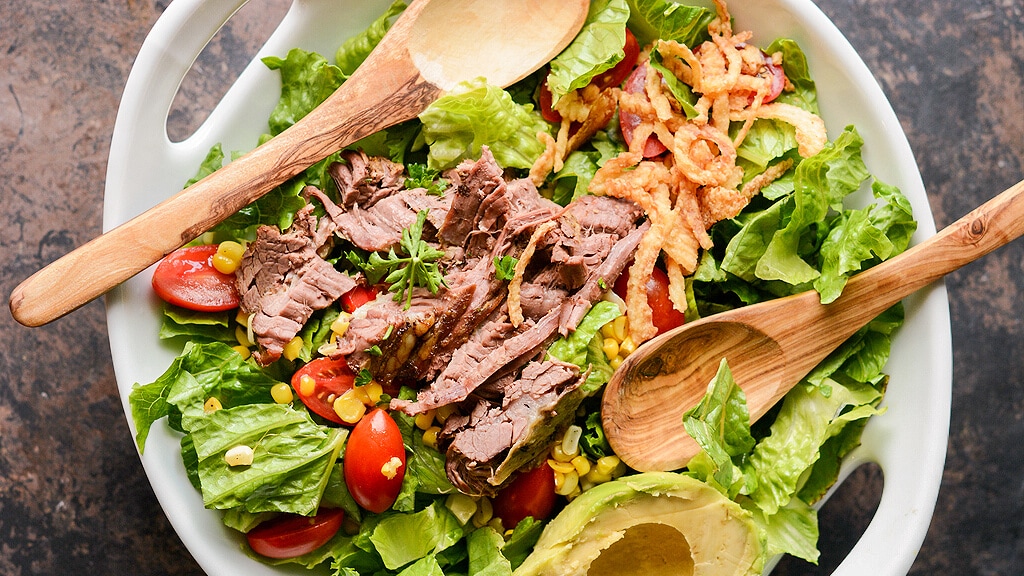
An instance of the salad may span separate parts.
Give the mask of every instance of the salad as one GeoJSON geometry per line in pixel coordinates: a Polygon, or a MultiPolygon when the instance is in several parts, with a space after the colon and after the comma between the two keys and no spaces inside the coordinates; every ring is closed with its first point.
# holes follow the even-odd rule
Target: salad
{"type": "MultiPolygon", "coordinates": [[[[658,332],[725,309],[815,288],[825,303],[841,294],[846,277],[906,249],[916,224],[900,190],[872,180],[876,203],[863,209],[844,208],[843,199],[872,178],[860,155],[863,142],[853,126],[829,141],[817,109],[815,86],[799,45],[784,37],[767,44],[734,27],[723,1],[711,9],[659,0],[597,1],[577,39],[542,71],[504,90],[481,79],[463,84],[413,120],[339,151],[164,260],[154,273],[153,288],[167,303],[160,337],[182,343],[182,353],[157,381],[135,385],[130,398],[140,451],[153,424],[162,419],[180,433],[184,468],[206,505],[244,536],[249,553],[268,562],[320,566],[338,574],[584,573],[609,568],[616,541],[665,536],[622,519],[655,513],[688,544],[692,562],[730,574],[756,574],[776,553],[816,559],[815,503],[836,480],[841,458],[856,446],[867,419],[880,412],[889,344],[903,317],[898,305],[871,323],[816,369],[770,413],[751,426],[742,393],[723,363],[704,400],[680,422],[704,449],[684,470],[657,473],[628,470],[604,439],[599,415],[600,391],[622,359],[658,332]],[[732,521],[721,533],[701,528],[722,517],[732,521]],[[706,556],[717,547],[737,553],[706,556]]],[[[332,59],[298,49],[264,62],[282,75],[282,98],[268,122],[269,137],[281,132],[323,100],[358,66],[405,6],[398,1],[366,31],[344,43],[332,59]]],[[[215,146],[196,179],[223,165],[225,153],[215,146]]]]}

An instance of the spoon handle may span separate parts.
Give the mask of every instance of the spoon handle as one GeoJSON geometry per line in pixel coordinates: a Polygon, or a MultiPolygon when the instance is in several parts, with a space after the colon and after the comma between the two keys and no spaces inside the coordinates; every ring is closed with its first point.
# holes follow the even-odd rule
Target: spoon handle
{"type": "MultiPolygon", "coordinates": [[[[882,312],[911,294],[953,271],[1024,235],[1024,180],[1011,187],[926,240],[901,254],[852,277],[844,288],[842,295],[830,304],[821,305],[814,291],[791,297],[792,303],[786,312],[778,312],[774,321],[752,314],[748,320],[779,342],[801,340],[810,344],[791,348],[784,344],[782,348],[801,350],[800,355],[787,361],[788,381],[796,382],[805,375],[832,350],[882,312]],[[789,321],[779,322],[779,317],[788,317],[789,321]]],[[[778,390],[780,395],[785,393],[786,388],[778,390]]]]}
{"type": "MultiPolygon", "coordinates": [[[[398,54],[384,53],[376,58],[377,74],[355,74],[321,105],[301,120],[268,142],[138,216],[81,246],[38,271],[20,284],[11,294],[9,305],[14,319],[27,326],[39,326],[67,314],[135,275],[329,154],[367,135],[415,116],[440,94],[440,89],[422,79],[415,68],[398,54]]],[[[373,70],[375,66],[363,66],[360,70],[373,70]]]]}

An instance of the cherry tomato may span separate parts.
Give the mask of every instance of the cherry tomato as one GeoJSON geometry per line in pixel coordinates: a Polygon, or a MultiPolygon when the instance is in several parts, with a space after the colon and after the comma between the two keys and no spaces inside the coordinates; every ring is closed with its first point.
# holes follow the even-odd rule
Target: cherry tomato
{"type": "Polygon", "coordinates": [[[553,97],[547,82],[547,74],[540,86],[538,96],[539,106],[542,117],[547,121],[554,124],[560,124],[562,119],[560,113],[553,109],[553,97]]]}
{"type": "Polygon", "coordinates": [[[553,511],[556,499],[554,473],[546,461],[539,466],[529,471],[520,472],[509,484],[502,488],[492,500],[494,515],[502,519],[502,524],[505,529],[512,529],[523,519],[529,516],[537,520],[546,520],[553,511]]]}
{"type": "Polygon", "coordinates": [[[311,361],[297,371],[293,376],[291,382],[293,388],[300,399],[309,409],[326,419],[339,424],[345,424],[334,410],[333,405],[333,399],[353,388],[355,379],[355,374],[349,367],[344,358],[334,359],[323,357],[311,361]],[[302,382],[303,376],[308,376],[312,378],[315,384],[311,390],[308,385],[304,386],[302,382]]]}
{"type": "Polygon", "coordinates": [[[343,461],[344,476],[349,491],[356,502],[363,508],[375,513],[382,513],[391,507],[400,492],[406,465],[406,455],[401,432],[392,417],[383,409],[375,408],[364,416],[356,425],[348,439],[343,461]]]}
{"type": "Polygon", "coordinates": [[[341,304],[344,311],[350,313],[361,306],[375,299],[379,291],[377,286],[370,286],[358,285],[348,292],[341,296],[341,304]]]}
{"type": "MultiPolygon", "coordinates": [[[[640,93],[645,91],[647,73],[652,70],[646,63],[634,69],[625,82],[623,89],[629,93],[640,93]]],[[[620,110],[620,129],[625,143],[629,146],[633,139],[633,132],[641,123],[640,116],[631,112],[625,112],[620,110]]],[[[667,148],[652,134],[646,141],[643,151],[643,157],[650,158],[657,156],[665,152],[667,148]]]]}
{"type": "Polygon", "coordinates": [[[252,549],[259,554],[271,558],[280,559],[297,557],[315,550],[330,540],[340,528],[345,515],[341,509],[321,509],[315,516],[309,517],[293,514],[282,514],[258,525],[246,534],[247,541],[252,549]]]}
{"type": "Polygon", "coordinates": [[[768,103],[776,99],[782,92],[786,83],[786,78],[784,70],[781,66],[775,64],[771,56],[765,53],[764,55],[766,67],[772,75],[772,83],[770,93],[764,98],[764,103],[768,103]]]}
{"type": "MultiPolygon", "coordinates": [[[[684,314],[675,309],[669,297],[669,281],[667,275],[661,268],[655,267],[651,277],[646,284],[647,298],[653,314],[653,323],[660,334],[682,325],[685,321],[684,314]]],[[[629,273],[627,268],[616,281],[612,290],[623,299],[626,295],[629,273]]]]}
{"type": "Polygon", "coordinates": [[[626,39],[623,47],[624,57],[612,68],[595,77],[591,82],[604,91],[605,87],[620,86],[623,82],[630,74],[636,64],[640,52],[640,48],[638,42],[632,32],[627,27],[626,31],[626,39]]]}
{"type": "Polygon", "coordinates": [[[200,245],[179,249],[166,256],[158,265],[153,274],[152,285],[154,290],[160,298],[171,304],[193,310],[207,312],[230,310],[239,307],[239,298],[233,274],[223,274],[214,268],[212,260],[218,249],[218,245],[200,245]]]}

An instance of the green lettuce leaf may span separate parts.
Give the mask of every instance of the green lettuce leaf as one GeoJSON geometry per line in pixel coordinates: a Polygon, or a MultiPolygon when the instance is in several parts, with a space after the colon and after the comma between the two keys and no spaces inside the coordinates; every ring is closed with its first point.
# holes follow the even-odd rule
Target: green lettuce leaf
{"type": "Polygon", "coordinates": [[[469,575],[476,576],[511,576],[512,572],[511,564],[501,551],[505,544],[504,537],[492,528],[485,526],[468,534],[467,541],[469,560],[469,575]]]}
{"type": "Polygon", "coordinates": [[[235,341],[234,330],[231,325],[232,317],[226,312],[211,313],[194,311],[167,304],[163,308],[162,322],[159,333],[159,339],[169,339],[183,336],[193,340],[208,342],[215,341],[230,343],[235,341]]]}
{"type": "Polygon", "coordinates": [[[405,10],[407,4],[400,0],[395,0],[389,8],[362,32],[344,41],[337,51],[335,57],[335,62],[345,78],[351,75],[368,56],[388,31],[393,23],[393,19],[405,10]]]}
{"type": "Polygon", "coordinates": [[[218,509],[239,508],[251,513],[277,511],[308,515],[315,513],[348,433],[345,428],[328,428],[315,424],[306,413],[281,404],[249,404],[215,411],[194,422],[190,433],[198,460],[198,470],[205,507],[218,509]],[[225,460],[226,451],[238,445],[249,446],[255,452],[251,466],[229,466],[225,460]]]}
{"type": "Polygon", "coordinates": [[[430,554],[440,552],[459,542],[464,537],[464,531],[457,520],[439,499],[419,512],[407,513],[403,512],[385,513],[371,530],[369,540],[387,568],[393,570],[425,557],[430,554]]]}
{"type": "Polygon", "coordinates": [[[298,48],[292,48],[284,59],[276,56],[263,57],[263,62],[270,70],[279,70],[281,75],[282,96],[269,118],[269,126],[272,135],[277,135],[300,120],[330,96],[343,82],[346,76],[342,69],[328,63],[326,59],[318,53],[305,51],[298,48]]]}
{"type": "Polygon", "coordinates": [[[600,328],[623,314],[617,303],[606,301],[599,301],[591,308],[580,322],[575,331],[567,336],[557,340],[549,347],[548,352],[551,356],[565,362],[577,365],[582,371],[591,370],[586,381],[581,387],[585,394],[591,394],[607,383],[613,371],[608,362],[599,343],[592,345],[595,340],[600,340],[600,328]]]}
{"type": "Polygon", "coordinates": [[[642,47],[656,39],[673,40],[690,47],[695,47],[709,38],[707,28],[715,16],[715,12],[704,7],[684,5],[671,0],[629,0],[630,15],[629,26],[636,36],[642,47]]]}
{"type": "Polygon", "coordinates": [[[478,159],[484,146],[488,146],[498,164],[505,168],[529,169],[545,149],[536,134],[549,131],[549,125],[531,105],[521,105],[514,102],[510,94],[500,88],[487,84],[483,77],[461,83],[446,95],[438,99],[418,116],[423,125],[422,136],[429,147],[428,165],[431,169],[443,170],[454,166],[464,159],[478,159]]]}
{"type": "Polygon", "coordinates": [[[626,38],[625,31],[630,12],[626,0],[592,0],[587,17],[581,30],[567,48],[550,62],[550,72],[547,78],[547,82],[554,104],[563,96],[572,91],[586,86],[593,78],[615,66],[624,56],[623,48],[626,38]]]}
{"type": "Polygon", "coordinates": [[[782,53],[783,67],[787,78],[793,87],[793,91],[785,91],[778,97],[777,101],[794,105],[815,114],[819,114],[815,81],[811,77],[806,56],[795,40],[783,38],[775,40],[766,50],[767,54],[782,53]]]}

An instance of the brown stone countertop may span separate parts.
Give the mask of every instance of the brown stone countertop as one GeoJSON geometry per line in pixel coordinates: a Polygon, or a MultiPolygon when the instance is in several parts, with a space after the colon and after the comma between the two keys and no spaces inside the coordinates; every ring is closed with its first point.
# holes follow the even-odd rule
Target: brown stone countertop
{"type": "MultiPolygon", "coordinates": [[[[103,303],[97,301],[44,328],[23,329],[5,312],[0,315],[0,574],[65,574],[201,575],[201,570],[169,526],[143,472],[122,413],[110,359],[103,303]]],[[[100,233],[105,166],[118,102],[135,54],[168,0],[4,0],[0,7],[0,291],[5,296],[31,272],[100,233]]],[[[915,152],[938,225],[943,226],[1024,177],[1024,5],[1018,0],[819,0],[820,5],[859,50],[891,100],[915,152]]],[[[911,575],[1011,575],[1024,573],[1024,300],[1024,243],[1018,242],[948,277],[954,359],[952,413],[946,467],[932,525],[911,575]]],[[[168,121],[171,136],[187,136],[253,53],[287,5],[286,0],[254,0],[223,30],[187,80],[168,121]]],[[[865,527],[877,502],[882,478],[878,469],[861,468],[822,511],[822,563],[816,568],[800,561],[785,561],[776,574],[830,574],[865,527]]]]}

